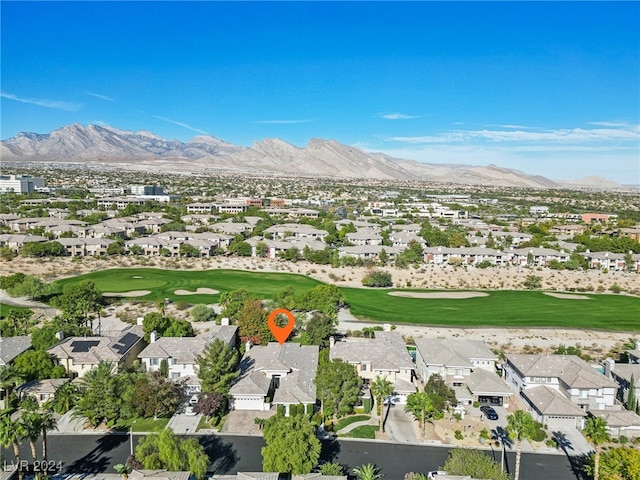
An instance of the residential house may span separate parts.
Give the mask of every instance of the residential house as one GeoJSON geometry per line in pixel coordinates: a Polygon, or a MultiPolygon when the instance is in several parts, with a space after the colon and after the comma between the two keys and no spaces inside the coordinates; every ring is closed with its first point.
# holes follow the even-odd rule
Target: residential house
{"type": "Polygon", "coordinates": [[[270,410],[272,405],[276,406],[283,405],[285,409],[285,414],[288,415],[290,405],[297,404],[305,405],[307,409],[313,407],[316,402],[316,387],[314,382],[318,364],[319,346],[304,346],[294,343],[287,343],[281,344],[272,342],[267,345],[249,347],[240,363],[241,375],[231,387],[229,392],[230,400],[230,408],[236,410],[252,410],[261,411],[270,410]]]}
{"type": "MultiPolygon", "coordinates": [[[[169,378],[176,380],[184,380],[195,379],[198,374],[198,367],[197,356],[202,353],[207,346],[218,339],[231,348],[235,347],[238,341],[237,326],[225,325],[211,327],[206,333],[201,333],[194,337],[159,337],[153,332],[150,338],[150,343],[137,355],[147,372],[160,370],[163,360],[167,365],[167,374],[169,378]]],[[[190,393],[196,393],[200,391],[200,380],[190,383],[190,393]]]]}
{"type": "Polygon", "coordinates": [[[45,242],[49,240],[46,237],[34,235],[22,234],[0,234],[0,247],[6,247],[10,248],[13,252],[17,254],[22,247],[27,243],[38,242],[45,242]]]}
{"type": "Polygon", "coordinates": [[[493,265],[503,265],[506,261],[507,255],[502,251],[480,246],[481,247],[461,247],[457,248],[443,247],[431,247],[424,249],[424,263],[439,265],[453,263],[459,263],[465,265],[475,265],[487,261],[493,265]]]}
{"type": "Polygon", "coordinates": [[[377,261],[379,260],[381,252],[384,250],[388,256],[389,260],[392,261],[398,253],[402,252],[405,248],[379,245],[362,245],[360,246],[356,246],[338,247],[338,253],[340,258],[345,257],[352,257],[359,259],[377,261]]]}
{"type": "Polygon", "coordinates": [[[90,370],[103,361],[110,362],[116,365],[119,371],[123,370],[132,365],[145,345],[141,326],[132,326],[114,336],[68,337],[47,350],[53,357],[57,363],[65,367],[70,376],[77,377],[82,377],[90,370]]]}
{"type": "Polygon", "coordinates": [[[414,366],[412,358],[407,349],[404,341],[400,333],[393,331],[375,331],[375,338],[368,339],[364,338],[348,338],[339,342],[332,338],[330,345],[330,359],[340,359],[355,366],[358,374],[364,380],[365,384],[370,384],[378,377],[385,378],[393,384],[395,393],[404,397],[416,391],[414,366]]]}
{"type": "Polygon", "coordinates": [[[17,394],[18,392],[22,397],[30,396],[36,399],[41,407],[43,405],[48,401],[54,398],[56,391],[63,385],[69,382],[70,378],[59,378],[57,379],[51,379],[33,380],[23,384],[16,389],[17,394]]]}
{"type": "Polygon", "coordinates": [[[634,412],[626,410],[620,410],[618,411],[595,411],[591,412],[593,416],[599,417],[605,420],[607,424],[607,430],[611,437],[616,438],[624,436],[630,439],[636,438],[640,438],[640,416],[634,412]]]}
{"type": "Polygon", "coordinates": [[[15,336],[11,337],[0,337],[0,367],[12,363],[15,358],[32,347],[31,342],[31,336],[15,336]]]}
{"type": "Polygon", "coordinates": [[[361,230],[356,231],[358,232],[346,233],[346,240],[354,245],[381,245],[383,240],[382,236],[378,233],[372,229],[365,229],[361,230]]]}
{"type": "Polygon", "coordinates": [[[68,256],[99,256],[106,255],[108,246],[112,243],[114,243],[114,240],[103,238],[58,238],[56,241],[63,245],[68,256]]]}
{"type": "Polygon", "coordinates": [[[616,363],[610,359],[606,359],[604,365],[605,371],[605,375],[614,380],[619,386],[617,394],[617,397],[621,402],[626,404],[630,391],[632,376],[633,378],[635,398],[640,402],[640,364],[634,363],[616,363]]]}
{"type": "Polygon", "coordinates": [[[416,346],[416,370],[423,383],[427,383],[430,377],[435,374],[439,375],[456,393],[456,397],[461,404],[469,404],[477,401],[483,404],[502,405],[508,406],[513,393],[504,382],[496,373],[497,356],[487,346],[484,342],[476,340],[462,340],[454,339],[445,341],[432,338],[416,338],[415,342],[416,346]]]}
{"type": "Polygon", "coordinates": [[[547,267],[551,261],[555,260],[561,263],[566,263],[570,258],[570,254],[563,251],[558,251],[553,249],[532,247],[533,248],[511,249],[506,252],[512,263],[520,266],[529,265],[537,267],[547,267]]]}
{"type": "Polygon", "coordinates": [[[264,230],[265,234],[269,234],[273,235],[274,239],[283,239],[290,236],[302,238],[314,238],[318,240],[323,241],[328,234],[327,230],[321,230],[309,225],[293,223],[287,223],[279,225],[274,225],[264,230]]]}
{"type": "Polygon", "coordinates": [[[577,356],[573,355],[541,355],[509,354],[506,359],[504,367],[504,377],[508,385],[521,396],[530,409],[536,410],[536,401],[540,401],[550,399],[550,394],[544,390],[539,393],[529,391],[543,387],[554,390],[555,412],[540,412],[554,417],[548,419],[556,425],[571,425],[581,427],[583,418],[587,411],[621,408],[615,401],[618,385],[577,356]],[[583,416],[576,415],[577,410],[563,401],[556,393],[561,395],[582,410],[583,416]],[[564,414],[558,413],[557,409],[564,404],[565,408],[564,414]]]}

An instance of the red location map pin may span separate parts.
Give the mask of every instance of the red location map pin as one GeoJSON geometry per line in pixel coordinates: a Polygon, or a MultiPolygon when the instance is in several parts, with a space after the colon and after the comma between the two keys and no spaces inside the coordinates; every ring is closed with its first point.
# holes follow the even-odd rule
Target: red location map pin
{"type": "Polygon", "coordinates": [[[281,346],[287,339],[295,326],[295,319],[293,314],[289,310],[280,308],[274,310],[269,314],[268,321],[268,325],[272,333],[281,346]],[[288,323],[284,326],[280,327],[275,322],[276,317],[281,314],[281,315],[285,315],[288,319],[288,323]]]}

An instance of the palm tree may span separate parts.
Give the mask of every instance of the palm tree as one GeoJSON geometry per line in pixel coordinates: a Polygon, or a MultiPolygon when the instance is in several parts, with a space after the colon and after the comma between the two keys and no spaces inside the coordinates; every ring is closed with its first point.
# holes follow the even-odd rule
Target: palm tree
{"type": "Polygon", "coordinates": [[[414,392],[407,396],[407,403],[404,410],[410,412],[415,416],[415,418],[420,420],[422,433],[424,437],[427,414],[431,415],[434,409],[433,403],[431,397],[425,392],[414,392]]]}
{"type": "Polygon", "coordinates": [[[372,464],[367,464],[359,466],[353,469],[353,472],[359,480],[376,480],[383,477],[383,475],[379,473],[378,467],[372,464]]]}
{"type": "Polygon", "coordinates": [[[4,394],[2,408],[8,407],[7,402],[11,395],[13,388],[23,382],[23,378],[21,374],[16,370],[14,364],[7,364],[0,367],[0,389],[4,394]]]}
{"type": "Polygon", "coordinates": [[[35,411],[23,411],[19,420],[29,441],[31,452],[34,462],[38,460],[36,445],[36,442],[39,438],[42,430],[40,414],[35,411]]]}
{"type": "Polygon", "coordinates": [[[375,381],[372,382],[370,386],[371,391],[376,400],[380,426],[379,429],[382,433],[384,430],[384,425],[383,421],[384,417],[383,412],[383,400],[384,398],[393,394],[394,390],[393,384],[388,380],[379,376],[377,376],[375,381]]]}
{"type": "Polygon", "coordinates": [[[536,427],[534,420],[529,413],[522,410],[518,410],[513,414],[509,415],[507,418],[507,432],[509,437],[516,440],[516,456],[515,465],[514,480],[519,480],[520,464],[521,459],[522,441],[531,439],[535,431],[536,427]]]}
{"type": "Polygon", "coordinates": [[[607,422],[603,418],[597,417],[589,417],[586,421],[583,431],[583,435],[595,446],[594,465],[594,480],[598,480],[599,476],[600,448],[601,444],[611,439],[607,430],[607,422]]]}
{"type": "Polygon", "coordinates": [[[57,414],[64,414],[73,408],[76,404],[80,397],[77,386],[69,381],[58,388],[55,393],[54,398],[49,401],[46,406],[52,408],[57,414]]]}
{"type": "MultiPolygon", "coordinates": [[[[0,443],[6,448],[13,447],[14,454],[17,465],[20,465],[20,444],[25,437],[26,433],[22,424],[19,420],[12,420],[10,414],[6,413],[0,417],[0,443]]],[[[22,479],[24,475],[23,469],[18,469],[19,478],[22,479]]]]}
{"type": "Polygon", "coordinates": [[[52,411],[50,410],[44,410],[41,414],[40,425],[42,429],[43,451],[43,459],[46,464],[47,458],[47,431],[52,430],[57,430],[57,420],[52,411]]]}

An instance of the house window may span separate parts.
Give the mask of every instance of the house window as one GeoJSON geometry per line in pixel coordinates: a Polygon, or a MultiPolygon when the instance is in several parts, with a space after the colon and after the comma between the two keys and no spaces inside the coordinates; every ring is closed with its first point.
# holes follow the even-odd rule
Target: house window
{"type": "Polygon", "coordinates": [[[150,365],[155,366],[159,365],[160,361],[160,359],[156,358],[151,358],[150,361],[150,365]]]}
{"type": "Polygon", "coordinates": [[[178,372],[172,372],[171,375],[171,379],[176,379],[180,378],[180,373],[178,372]]]}
{"type": "Polygon", "coordinates": [[[177,363],[177,359],[175,358],[170,358],[170,362],[169,360],[170,365],[176,365],[177,363]]]}
{"type": "Polygon", "coordinates": [[[370,363],[368,362],[362,362],[361,366],[361,370],[364,372],[365,371],[370,371],[370,363]]]}

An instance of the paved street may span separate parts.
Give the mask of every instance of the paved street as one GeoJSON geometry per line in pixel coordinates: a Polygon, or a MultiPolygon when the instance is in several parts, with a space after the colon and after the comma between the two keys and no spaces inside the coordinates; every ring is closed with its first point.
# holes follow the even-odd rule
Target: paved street
{"type": "MultiPolygon", "coordinates": [[[[382,469],[386,480],[402,480],[405,473],[410,471],[425,472],[443,465],[450,449],[443,447],[429,447],[417,445],[402,445],[373,441],[341,440],[323,442],[322,459],[340,462],[352,467],[367,463],[375,463],[382,469]]],[[[62,461],[66,472],[90,473],[95,472],[113,473],[113,465],[126,461],[130,449],[129,436],[125,434],[91,435],[71,435],[49,434],[49,460],[62,461]]],[[[238,471],[260,471],[262,463],[260,449],[264,445],[263,438],[254,436],[210,435],[199,437],[211,459],[211,471],[218,473],[234,473],[238,471]]],[[[523,453],[521,480],[574,480],[578,478],[572,472],[569,460],[563,455],[544,455],[523,453]]],[[[514,452],[508,452],[506,456],[507,469],[513,472],[514,452]]],[[[13,458],[11,449],[2,448],[2,459],[10,462],[13,458]]],[[[28,444],[22,450],[23,459],[31,459],[28,444]]],[[[134,434],[134,447],[141,436],[134,434]]],[[[496,451],[496,460],[500,460],[500,452],[496,451]]]]}

